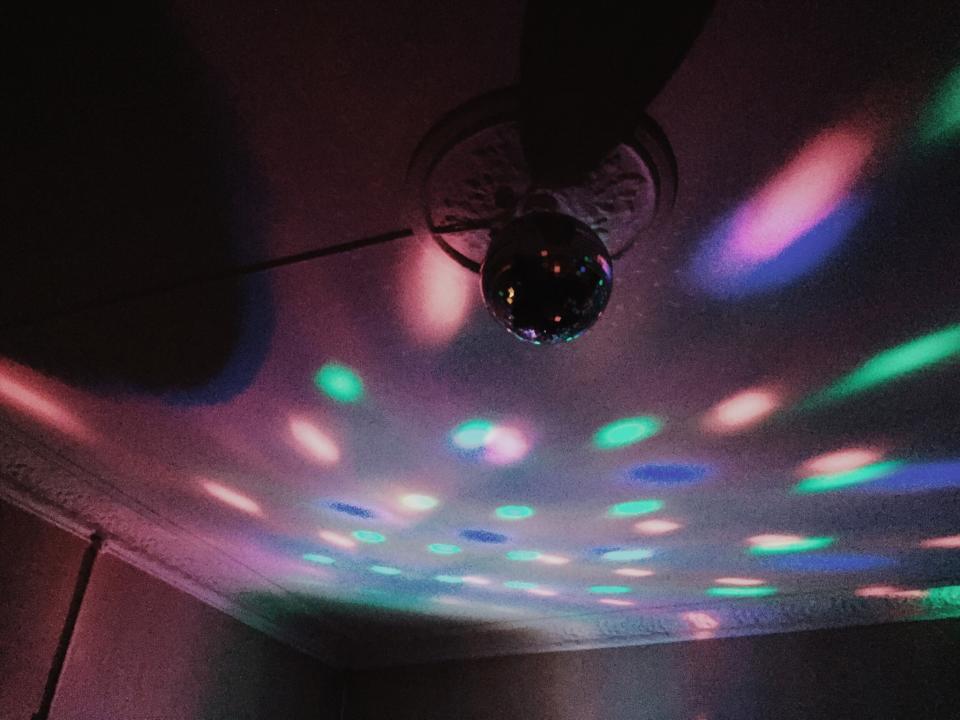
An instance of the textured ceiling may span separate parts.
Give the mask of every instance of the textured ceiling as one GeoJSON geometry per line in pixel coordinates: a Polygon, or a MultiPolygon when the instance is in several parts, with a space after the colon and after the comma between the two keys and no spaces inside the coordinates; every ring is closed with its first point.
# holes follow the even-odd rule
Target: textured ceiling
{"type": "Polygon", "coordinates": [[[960,6],[928,2],[926,12],[900,5],[721,2],[681,68],[649,109],[674,146],[680,183],[672,215],[615,264],[611,304],[593,331],[563,347],[526,346],[508,335],[482,310],[477,279],[445,257],[428,238],[409,236],[234,280],[177,284],[192,276],[404,230],[405,168],[427,130],[454,106],[516,81],[523,3],[487,3],[482,13],[457,3],[392,2],[360,13],[348,2],[274,8],[204,3],[103,20],[17,18],[22,79],[4,212],[14,231],[0,273],[0,406],[5,494],[79,529],[100,528],[117,552],[287,639],[341,662],[363,663],[614,642],[639,642],[938,616],[960,610],[960,188],[960,6]]]}

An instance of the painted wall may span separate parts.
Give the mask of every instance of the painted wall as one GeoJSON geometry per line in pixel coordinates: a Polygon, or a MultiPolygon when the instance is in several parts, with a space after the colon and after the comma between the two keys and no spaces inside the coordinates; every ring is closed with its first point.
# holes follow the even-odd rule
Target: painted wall
{"type": "Polygon", "coordinates": [[[71,600],[77,573],[86,544],[83,540],[49,525],[39,518],[0,501],[0,717],[4,720],[28,720],[39,706],[50,666],[71,600]]]}
{"type": "MultiPolygon", "coordinates": [[[[339,720],[342,691],[338,673],[109,555],[101,554],[96,562],[76,626],[50,717],[60,720],[339,720]]],[[[50,664],[70,602],[85,542],[0,502],[0,719],[29,720],[39,705],[50,664]]]]}
{"type": "Polygon", "coordinates": [[[960,716],[960,621],[939,621],[635,647],[511,657],[363,672],[350,678],[345,703],[346,720],[712,720],[954,720],[960,716]]]}

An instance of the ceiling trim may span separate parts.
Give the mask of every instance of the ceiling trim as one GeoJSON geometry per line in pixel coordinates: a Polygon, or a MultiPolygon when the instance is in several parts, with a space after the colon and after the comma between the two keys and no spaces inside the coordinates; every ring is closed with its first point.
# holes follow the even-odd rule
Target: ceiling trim
{"type": "Polygon", "coordinates": [[[236,600],[230,589],[238,584],[236,578],[245,576],[262,585],[264,578],[215,546],[165,519],[141,504],[135,510],[118,498],[111,484],[5,423],[0,423],[0,498],[86,540],[95,533],[104,538],[103,551],[170,585],[202,602],[275,639],[332,666],[340,665],[337,648],[347,642],[331,627],[327,638],[304,638],[236,600]]]}

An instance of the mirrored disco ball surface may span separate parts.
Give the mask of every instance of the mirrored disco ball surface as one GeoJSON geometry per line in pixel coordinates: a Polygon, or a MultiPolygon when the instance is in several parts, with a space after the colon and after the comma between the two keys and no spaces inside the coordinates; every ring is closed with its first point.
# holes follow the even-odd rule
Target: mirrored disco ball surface
{"type": "Polygon", "coordinates": [[[568,215],[549,212],[535,212],[513,220],[500,230],[494,231],[490,248],[481,269],[482,292],[486,306],[493,316],[516,337],[537,344],[553,344],[573,340],[595,323],[608,303],[613,281],[611,259],[605,245],[587,225],[568,215]]]}

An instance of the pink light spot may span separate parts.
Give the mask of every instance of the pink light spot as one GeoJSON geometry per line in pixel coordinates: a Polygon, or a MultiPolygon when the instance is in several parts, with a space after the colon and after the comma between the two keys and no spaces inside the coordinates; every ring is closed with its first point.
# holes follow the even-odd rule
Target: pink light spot
{"type": "Polygon", "coordinates": [[[703,421],[703,426],[707,429],[719,433],[732,433],[741,431],[756,425],[765,419],[778,409],[782,403],[781,398],[771,390],[757,388],[745,390],[722,401],[713,407],[706,415],[703,421]]]}
{"type": "Polygon", "coordinates": [[[798,470],[798,476],[803,477],[839,473],[853,470],[882,460],[884,454],[878,450],[870,448],[847,448],[820,455],[804,462],[798,470]]]}
{"type": "Polygon", "coordinates": [[[626,600],[622,600],[611,598],[605,598],[598,601],[599,603],[611,606],[620,607],[632,607],[636,604],[634,602],[626,600]]]}
{"type": "Polygon", "coordinates": [[[207,493],[221,502],[231,507],[251,515],[262,516],[263,512],[259,504],[251,498],[221,484],[213,481],[206,480],[202,480],[201,485],[207,493]]]}
{"type": "Polygon", "coordinates": [[[921,547],[933,549],[960,549],[960,535],[956,535],[952,536],[949,536],[937,538],[933,538],[925,540],[921,543],[921,547]]]}
{"type": "Polygon", "coordinates": [[[472,585],[481,586],[490,585],[490,580],[484,577],[478,576],[464,576],[462,579],[464,583],[472,585]]]}
{"type": "Polygon", "coordinates": [[[505,465],[512,464],[522,459],[529,450],[529,445],[523,434],[515,428],[500,426],[495,426],[490,432],[486,440],[484,456],[487,461],[496,465],[505,465]]]}
{"type": "Polygon", "coordinates": [[[748,538],[748,542],[752,545],[770,548],[775,548],[804,542],[808,539],[805,536],[777,534],[762,534],[748,538]]]}
{"type": "Polygon", "coordinates": [[[91,435],[88,428],[59,403],[43,393],[15,380],[4,373],[0,373],[0,401],[44,424],[79,439],[87,439],[91,435]]]}
{"type": "Polygon", "coordinates": [[[864,167],[874,150],[876,139],[873,133],[862,129],[848,127],[827,130],[816,136],[749,201],[742,207],[735,217],[731,234],[721,261],[722,265],[741,271],[774,258],[820,223],[846,198],[861,175],[864,167]]]}
{"type": "Polygon", "coordinates": [[[423,345],[432,346],[443,344],[453,338],[465,322],[469,313],[471,299],[475,294],[475,277],[449,258],[435,243],[423,243],[420,248],[414,271],[410,272],[407,264],[400,264],[404,288],[401,300],[406,328],[415,341],[423,345]]]}
{"type": "Polygon", "coordinates": [[[637,578],[654,576],[655,572],[651,570],[638,568],[622,568],[615,570],[615,574],[627,577],[637,578]]]}
{"type": "Polygon", "coordinates": [[[719,627],[719,622],[710,613],[694,611],[683,613],[681,617],[696,630],[706,631],[707,630],[713,630],[719,627]]]}
{"type": "Polygon", "coordinates": [[[318,533],[320,538],[332,545],[346,549],[352,549],[356,547],[356,542],[350,538],[339,533],[327,530],[323,530],[318,533]]]}
{"type": "Polygon", "coordinates": [[[758,586],[762,585],[766,582],[763,579],[735,577],[722,577],[714,580],[715,584],[742,587],[758,586]]]}
{"type": "Polygon", "coordinates": [[[546,597],[553,597],[558,594],[556,591],[547,589],[535,588],[527,591],[529,594],[534,595],[546,597]]]}
{"type": "Polygon", "coordinates": [[[289,423],[291,433],[302,449],[313,459],[324,465],[334,465],[340,460],[340,451],[335,442],[321,430],[308,421],[302,419],[292,418],[289,423]]]}
{"type": "Polygon", "coordinates": [[[651,519],[638,522],[633,527],[638,533],[646,535],[661,535],[673,532],[683,527],[680,523],[664,519],[651,519]]]}
{"type": "Polygon", "coordinates": [[[855,596],[867,598],[922,599],[927,596],[927,591],[923,590],[906,590],[892,586],[875,585],[861,587],[855,591],[855,596]]]}
{"type": "Polygon", "coordinates": [[[564,565],[571,562],[570,558],[555,555],[543,554],[537,559],[541,562],[552,565],[564,565]]]}

